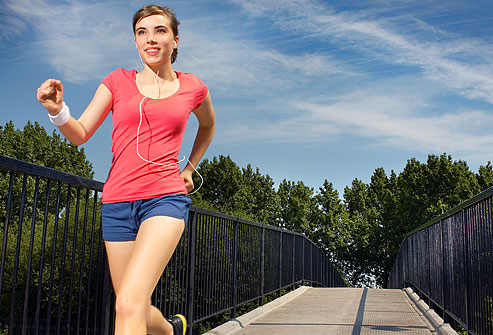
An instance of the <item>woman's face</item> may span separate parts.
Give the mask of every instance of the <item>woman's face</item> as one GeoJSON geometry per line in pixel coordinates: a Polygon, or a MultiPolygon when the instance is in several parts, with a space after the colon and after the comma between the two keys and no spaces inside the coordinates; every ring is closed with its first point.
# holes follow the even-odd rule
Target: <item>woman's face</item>
{"type": "Polygon", "coordinates": [[[170,23],[170,19],[164,15],[151,15],[140,20],[135,27],[135,41],[141,58],[149,65],[160,65],[171,60],[171,55],[178,41],[179,37],[173,35],[170,23]]]}

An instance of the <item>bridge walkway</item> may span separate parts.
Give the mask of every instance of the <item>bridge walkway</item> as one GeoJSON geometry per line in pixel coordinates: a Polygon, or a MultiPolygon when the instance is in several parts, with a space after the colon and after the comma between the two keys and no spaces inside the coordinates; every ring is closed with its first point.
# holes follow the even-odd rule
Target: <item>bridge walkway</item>
{"type": "Polygon", "coordinates": [[[240,317],[235,321],[229,323],[236,323],[237,327],[219,327],[206,333],[218,335],[261,335],[265,334],[274,335],[335,335],[339,334],[360,335],[370,335],[391,334],[422,335],[437,334],[428,321],[403,291],[386,289],[340,288],[304,288],[303,292],[283,304],[264,310],[261,314],[247,321],[242,322],[240,317]]]}

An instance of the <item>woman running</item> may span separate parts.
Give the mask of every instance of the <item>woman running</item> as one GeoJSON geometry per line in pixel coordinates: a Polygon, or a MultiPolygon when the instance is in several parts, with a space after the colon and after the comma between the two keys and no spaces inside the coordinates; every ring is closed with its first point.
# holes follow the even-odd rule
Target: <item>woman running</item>
{"type": "Polygon", "coordinates": [[[112,165],[102,194],[102,226],[112,281],[116,295],[116,311],[115,334],[143,334],[184,335],[187,328],[186,318],[179,314],[166,320],[158,309],[150,304],[150,297],[163,271],[175,250],[187,222],[191,200],[187,194],[194,189],[192,173],[210,144],[215,130],[215,118],[210,96],[207,87],[193,74],[173,71],[172,66],[177,57],[179,40],[178,29],[179,23],[171,9],[157,5],[146,5],[137,11],[132,19],[136,47],[144,65],[143,71],[116,69],[103,80],[90,103],[78,120],[70,116],[69,108],[63,99],[63,85],[58,79],[48,79],[37,89],[37,99],[47,109],[50,119],[71,143],[79,145],[84,143],[92,136],[111,110],[113,123],[112,144],[112,165]],[[186,167],[180,172],[178,157],[188,118],[192,111],[200,124],[186,167]]]}

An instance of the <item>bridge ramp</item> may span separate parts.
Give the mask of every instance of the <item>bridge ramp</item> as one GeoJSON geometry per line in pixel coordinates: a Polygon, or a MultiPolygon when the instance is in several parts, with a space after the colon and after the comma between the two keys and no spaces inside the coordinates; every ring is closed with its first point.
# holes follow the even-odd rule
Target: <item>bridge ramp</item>
{"type": "Polygon", "coordinates": [[[248,324],[234,331],[229,331],[226,335],[299,335],[335,335],[339,334],[360,335],[403,334],[416,335],[436,334],[431,326],[409,299],[405,293],[400,290],[351,288],[308,288],[302,293],[284,304],[265,313],[248,324]]]}

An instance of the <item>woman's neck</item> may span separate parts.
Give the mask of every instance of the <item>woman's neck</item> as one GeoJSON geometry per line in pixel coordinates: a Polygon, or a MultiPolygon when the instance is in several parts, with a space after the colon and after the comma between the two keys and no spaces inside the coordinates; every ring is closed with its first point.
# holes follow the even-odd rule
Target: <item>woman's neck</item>
{"type": "Polygon", "coordinates": [[[164,65],[154,67],[147,65],[145,66],[143,71],[140,72],[140,76],[146,81],[154,81],[156,75],[159,79],[161,79],[165,81],[172,81],[176,79],[177,77],[170,64],[166,64],[164,65]]]}

